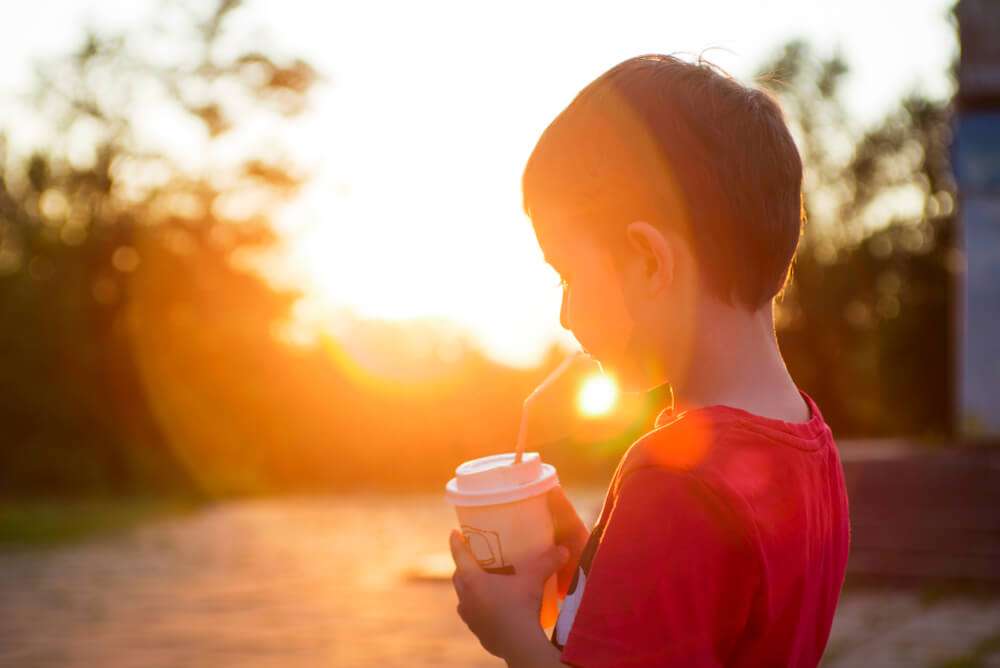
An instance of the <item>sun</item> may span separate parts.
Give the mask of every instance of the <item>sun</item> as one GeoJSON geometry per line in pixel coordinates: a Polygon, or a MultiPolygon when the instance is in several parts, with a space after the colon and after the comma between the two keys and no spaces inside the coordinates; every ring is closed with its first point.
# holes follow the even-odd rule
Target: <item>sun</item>
{"type": "Polygon", "coordinates": [[[618,389],[614,381],[603,375],[593,375],[585,380],[580,389],[577,402],[580,411],[586,416],[598,416],[609,412],[616,402],[618,395],[618,389]]]}

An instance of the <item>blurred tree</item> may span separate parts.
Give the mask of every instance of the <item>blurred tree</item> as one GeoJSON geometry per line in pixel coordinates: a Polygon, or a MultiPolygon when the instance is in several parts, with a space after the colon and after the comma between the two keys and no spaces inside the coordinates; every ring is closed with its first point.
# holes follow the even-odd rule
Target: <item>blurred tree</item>
{"type": "Polygon", "coordinates": [[[948,104],[911,94],[876,125],[862,132],[851,124],[840,97],[847,66],[838,55],[821,59],[802,41],[788,43],[757,77],[776,92],[793,128],[805,163],[804,196],[808,220],[790,284],[777,310],[778,335],[790,370],[801,386],[815,397],[838,435],[871,437],[918,435],[941,438],[953,433],[953,323],[954,275],[960,264],[953,245],[956,186],[950,169],[950,110],[948,104]]]}
{"type": "Polygon", "coordinates": [[[129,314],[130,292],[152,253],[170,252],[191,257],[161,286],[178,302],[204,292],[229,290],[230,301],[252,305],[253,316],[231,323],[247,337],[270,337],[268,324],[283,317],[294,296],[280,292],[235,264],[240,249],[266,246],[274,241],[267,217],[296,187],[300,179],[275,156],[262,155],[256,145],[229,165],[194,164],[172,157],[170,149],[179,144],[197,157],[235,131],[237,118],[266,111],[288,118],[302,110],[317,74],[299,59],[284,65],[255,50],[237,50],[223,26],[240,2],[222,0],[206,15],[201,4],[170,6],[178,15],[155,29],[122,37],[89,33],[75,55],[40,67],[34,105],[38,116],[51,122],[47,142],[28,156],[14,156],[0,140],[0,371],[0,494],[54,494],[147,492],[190,488],[190,478],[165,441],[134,350],[134,334],[143,328],[129,314]]]}

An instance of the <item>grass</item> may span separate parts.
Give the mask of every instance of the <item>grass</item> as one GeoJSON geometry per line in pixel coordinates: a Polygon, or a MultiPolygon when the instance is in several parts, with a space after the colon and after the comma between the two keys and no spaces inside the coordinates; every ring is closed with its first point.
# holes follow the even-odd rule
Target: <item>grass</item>
{"type": "Polygon", "coordinates": [[[959,598],[979,600],[992,600],[1000,597],[1000,586],[995,582],[983,582],[972,580],[953,580],[943,579],[923,584],[919,591],[921,605],[926,608],[950,598],[959,598]]]}
{"type": "Polygon", "coordinates": [[[994,654],[1000,651],[1000,631],[983,639],[971,650],[966,654],[958,655],[946,658],[931,664],[931,668],[976,668],[984,665],[985,659],[994,654]]]}
{"type": "Polygon", "coordinates": [[[94,498],[85,500],[63,501],[41,500],[0,500],[0,546],[56,546],[88,539],[95,536],[121,531],[155,519],[191,511],[197,507],[196,502],[180,499],[131,499],[94,498]]]}

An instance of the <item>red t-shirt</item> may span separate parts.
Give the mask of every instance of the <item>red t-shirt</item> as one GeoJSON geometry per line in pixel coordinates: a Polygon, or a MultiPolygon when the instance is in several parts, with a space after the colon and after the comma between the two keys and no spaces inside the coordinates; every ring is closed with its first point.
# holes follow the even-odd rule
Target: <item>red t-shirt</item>
{"type": "Polygon", "coordinates": [[[565,663],[586,668],[606,666],[817,666],[825,648],[845,572],[849,541],[848,508],[842,468],[831,434],[813,400],[802,393],[812,412],[807,423],[785,423],[721,405],[677,414],[665,410],[656,420],[656,428],[634,443],[620,463],[551,637],[565,663]]]}

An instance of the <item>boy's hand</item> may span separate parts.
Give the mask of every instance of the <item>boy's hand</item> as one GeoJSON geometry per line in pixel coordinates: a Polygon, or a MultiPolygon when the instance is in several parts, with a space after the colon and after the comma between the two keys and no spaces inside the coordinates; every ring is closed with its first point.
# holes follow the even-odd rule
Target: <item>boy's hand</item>
{"type": "Polygon", "coordinates": [[[554,522],[554,544],[565,547],[568,551],[569,558],[558,571],[558,590],[560,598],[564,598],[568,591],[590,532],[572,505],[561,486],[557,486],[548,492],[548,505],[554,522]]]}
{"type": "Polygon", "coordinates": [[[488,652],[504,659],[509,659],[521,651],[524,640],[542,633],[539,620],[544,582],[567,562],[569,555],[566,547],[554,546],[533,560],[520,563],[515,574],[509,575],[490,574],[482,570],[460,531],[452,530],[450,537],[450,548],[456,567],[452,580],[459,599],[457,612],[488,652]]]}

